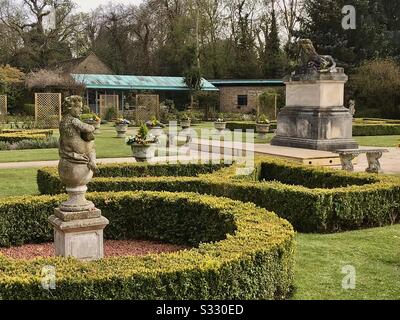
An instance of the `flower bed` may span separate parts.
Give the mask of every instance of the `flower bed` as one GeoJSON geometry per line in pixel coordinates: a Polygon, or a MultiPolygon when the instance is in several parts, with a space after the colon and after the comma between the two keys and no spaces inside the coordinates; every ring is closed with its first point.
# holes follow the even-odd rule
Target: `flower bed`
{"type": "MultiPolygon", "coordinates": [[[[349,173],[325,168],[313,167],[308,167],[295,163],[267,158],[260,158],[256,164],[256,169],[252,176],[236,177],[236,166],[226,168],[207,174],[196,176],[201,172],[193,173],[188,169],[184,175],[164,174],[162,169],[148,165],[144,166],[126,165],[123,173],[119,171],[119,164],[105,174],[101,171],[97,176],[88,186],[90,191],[119,191],[142,190],[167,191],[174,192],[187,191],[226,197],[245,202],[252,202],[259,206],[275,212],[280,216],[290,221],[299,232],[334,232],[387,225],[398,222],[400,218],[399,210],[400,202],[400,182],[398,178],[378,175],[349,173]],[[145,170],[149,172],[148,176],[135,174],[136,170],[145,170]],[[160,174],[154,174],[149,171],[157,172],[160,174]]],[[[38,178],[39,189],[42,193],[55,194],[62,192],[62,188],[56,170],[51,168],[38,171],[38,178]]],[[[181,167],[184,171],[185,165],[177,165],[171,168],[181,167]]]]}
{"type": "MultiPolygon", "coordinates": [[[[294,244],[294,231],[289,223],[273,214],[252,204],[246,204],[228,199],[187,193],[175,194],[163,192],[139,192],[89,194],[88,196],[111,222],[104,232],[107,239],[146,239],[193,246],[191,250],[139,257],[124,257],[112,258],[90,263],[81,262],[74,259],[50,258],[27,261],[13,260],[0,255],[0,298],[5,299],[224,299],[282,299],[287,297],[293,284],[294,244]],[[56,271],[56,290],[45,290],[41,287],[42,269],[46,266],[54,266],[56,271]]],[[[0,246],[49,241],[52,237],[52,231],[46,220],[55,206],[65,199],[65,195],[51,196],[19,197],[0,200],[0,246]]]]}

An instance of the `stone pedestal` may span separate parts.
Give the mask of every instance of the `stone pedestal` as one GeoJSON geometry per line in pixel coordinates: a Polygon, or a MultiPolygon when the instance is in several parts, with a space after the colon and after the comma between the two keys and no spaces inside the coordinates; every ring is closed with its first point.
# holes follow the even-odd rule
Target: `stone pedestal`
{"type": "Polygon", "coordinates": [[[103,242],[103,230],[109,223],[108,219],[102,216],[100,209],[95,209],[79,212],[66,212],[57,208],[52,216],[49,217],[49,221],[54,229],[54,243],[56,256],[69,257],[73,257],[85,261],[89,261],[102,259],[104,255],[103,242]]]}
{"type": "Polygon", "coordinates": [[[358,145],[352,137],[352,122],[353,118],[348,109],[344,107],[344,86],[348,79],[342,68],[337,68],[337,72],[329,73],[320,73],[309,75],[299,75],[290,77],[285,81],[286,87],[286,105],[281,111],[278,116],[278,123],[276,135],[271,142],[272,145],[328,151],[334,151],[338,149],[351,149],[358,148],[358,145]]]}

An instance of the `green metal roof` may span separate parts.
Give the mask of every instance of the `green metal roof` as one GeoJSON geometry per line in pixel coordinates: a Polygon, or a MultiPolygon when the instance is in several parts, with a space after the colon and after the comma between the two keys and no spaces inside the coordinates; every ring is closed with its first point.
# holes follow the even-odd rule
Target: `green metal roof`
{"type": "MultiPolygon", "coordinates": [[[[185,85],[183,77],[171,77],[149,76],[112,75],[84,74],[72,74],[72,76],[75,80],[83,83],[89,89],[104,89],[127,90],[149,90],[182,91],[186,91],[190,89],[185,85]]],[[[207,91],[219,91],[216,87],[205,79],[202,79],[202,90],[207,91]]]]}

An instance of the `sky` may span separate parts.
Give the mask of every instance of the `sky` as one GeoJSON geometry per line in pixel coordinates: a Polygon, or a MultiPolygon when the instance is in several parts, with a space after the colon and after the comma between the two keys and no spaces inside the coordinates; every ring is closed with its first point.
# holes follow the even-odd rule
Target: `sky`
{"type": "Polygon", "coordinates": [[[86,12],[91,10],[94,9],[100,5],[105,5],[111,2],[116,4],[120,3],[125,4],[139,4],[144,1],[142,0],[111,0],[113,1],[107,0],[74,0],[74,1],[78,6],[78,10],[86,12]]]}

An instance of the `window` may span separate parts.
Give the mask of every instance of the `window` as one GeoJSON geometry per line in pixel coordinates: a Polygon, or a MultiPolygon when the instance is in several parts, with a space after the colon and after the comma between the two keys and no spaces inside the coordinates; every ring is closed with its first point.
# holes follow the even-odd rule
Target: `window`
{"type": "Polygon", "coordinates": [[[248,96],[246,95],[238,95],[238,106],[247,106],[248,104],[248,96]]]}

